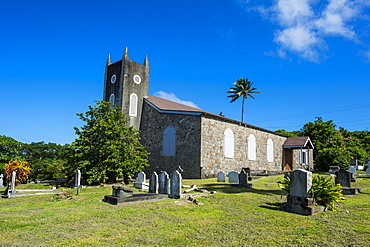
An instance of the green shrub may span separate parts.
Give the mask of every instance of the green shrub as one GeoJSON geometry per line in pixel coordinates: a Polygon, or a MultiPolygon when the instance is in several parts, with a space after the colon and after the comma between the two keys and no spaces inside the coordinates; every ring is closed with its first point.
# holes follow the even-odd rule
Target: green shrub
{"type": "MultiPolygon", "coordinates": [[[[332,210],[335,210],[335,204],[339,202],[345,198],[342,195],[341,185],[339,184],[335,185],[332,181],[333,179],[331,176],[327,177],[326,176],[314,175],[312,179],[312,198],[314,198],[317,205],[323,206],[332,210]]],[[[290,194],[290,178],[291,177],[287,176],[278,182],[280,188],[288,195],[290,194]]]]}
{"type": "Polygon", "coordinates": [[[334,179],[330,176],[328,177],[316,175],[317,176],[313,176],[312,183],[312,196],[315,200],[318,205],[321,205],[325,207],[329,207],[331,210],[335,210],[335,203],[339,203],[340,201],[344,199],[341,192],[342,192],[341,185],[339,184],[335,185],[332,181],[334,179]]]}

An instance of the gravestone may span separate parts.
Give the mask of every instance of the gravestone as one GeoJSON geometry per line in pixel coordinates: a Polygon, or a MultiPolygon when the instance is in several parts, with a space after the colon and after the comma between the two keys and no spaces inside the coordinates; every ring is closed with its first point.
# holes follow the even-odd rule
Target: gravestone
{"type": "Polygon", "coordinates": [[[243,168],[239,174],[238,173],[239,185],[240,186],[251,188],[252,186],[252,184],[248,183],[250,171],[249,168],[243,168]]]}
{"type": "Polygon", "coordinates": [[[293,196],[305,198],[311,198],[312,188],[312,172],[302,169],[297,169],[290,173],[290,195],[293,196]]]}
{"type": "Polygon", "coordinates": [[[228,173],[228,178],[229,176],[228,182],[231,183],[239,183],[239,176],[238,172],[234,171],[232,171],[228,173]]]}
{"type": "Polygon", "coordinates": [[[158,176],[156,172],[153,172],[150,177],[149,184],[149,193],[158,193],[158,176]]]}
{"type": "Polygon", "coordinates": [[[14,170],[12,173],[10,188],[11,193],[15,193],[16,176],[16,172],[14,170]]]}
{"type": "Polygon", "coordinates": [[[324,207],[320,206],[315,206],[315,202],[313,198],[311,198],[312,194],[312,172],[302,169],[291,171],[290,176],[290,194],[287,198],[287,203],[283,207],[286,211],[299,214],[306,215],[310,215],[318,213],[324,211],[324,207]]]}
{"type": "Polygon", "coordinates": [[[148,189],[148,184],[146,182],[146,174],[143,172],[139,172],[137,178],[137,182],[134,183],[134,187],[138,189],[148,189]]]}
{"type": "Polygon", "coordinates": [[[219,173],[218,171],[217,178],[217,182],[226,182],[226,176],[225,172],[221,171],[219,173]]]}
{"type": "Polygon", "coordinates": [[[4,187],[3,182],[4,182],[3,179],[3,174],[0,174],[0,188],[3,188],[4,187]]]}
{"type": "Polygon", "coordinates": [[[347,171],[343,169],[340,169],[340,170],[336,172],[335,184],[339,184],[343,187],[350,188],[351,182],[351,174],[347,171]]]}
{"type": "Polygon", "coordinates": [[[350,166],[354,166],[357,171],[358,168],[358,160],[356,159],[351,159],[350,162],[350,166]]]}
{"type": "Polygon", "coordinates": [[[356,167],[354,166],[350,166],[349,170],[347,171],[349,172],[355,175],[356,175],[356,167]]]}
{"type": "Polygon", "coordinates": [[[335,173],[341,168],[338,166],[329,166],[329,173],[335,175],[335,173]]]}
{"type": "Polygon", "coordinates": [[[77,170],[75,177],[75,188],[81,188],[81,174],[80,170],[77,170]]]}
{"type": "Polygon", "coordinates": [[[180,198],[181,196],[182,181],[182,177],[180,173],[176,170],[171,174],[170,181],[170,197],[173,198],[180,198]]]}
{"type": "Polygon", "coordinates": [[[368,164],[366,171],[366,175],[370,175],[370,165],[368,164]]]}
{"type": "Polygon", "coordinates": [[[169,184],[168,182],[169,178],[168,174],[164,171],[162,171],[159,176],[159,186],[158,190],[159,194],[168,194],[168,190],[169,184]]]}
{"type": "Polygon", "coordinates": [[[239,181],[239,185],[243,185],[247,183],[248,179],[247,173],[242,169],[240,173],[238,175],[239,181]]]}
{"type": "Polygon", "coordinates": [[[242,168],[242,172],[243,171],[246,173],[247,177],[247,181],[252,180],[251,177],[251,171],[249,167],[245,168],[242,168]]]}

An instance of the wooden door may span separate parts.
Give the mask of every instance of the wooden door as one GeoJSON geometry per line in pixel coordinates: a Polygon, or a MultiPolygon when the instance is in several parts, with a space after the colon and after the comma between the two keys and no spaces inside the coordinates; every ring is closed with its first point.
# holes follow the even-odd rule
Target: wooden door
{"type": "Polygon", "coordinates": [[[293,158],[292,149],[284,149],[284,158],[285,162],[284,171],[286,172],[290,172],[292,169],[293,158]]]}

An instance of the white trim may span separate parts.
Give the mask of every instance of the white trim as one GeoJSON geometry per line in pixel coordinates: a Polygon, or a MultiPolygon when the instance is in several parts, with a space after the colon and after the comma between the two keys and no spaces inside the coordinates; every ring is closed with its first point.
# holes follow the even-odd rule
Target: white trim
{"type": "Polygon", "coordinates": [[[129,116],[136,117],[137,117],[138,100],[138,98],[136,94],[134,93],[133,92],[130,96],[129,111],[129,116]]]}

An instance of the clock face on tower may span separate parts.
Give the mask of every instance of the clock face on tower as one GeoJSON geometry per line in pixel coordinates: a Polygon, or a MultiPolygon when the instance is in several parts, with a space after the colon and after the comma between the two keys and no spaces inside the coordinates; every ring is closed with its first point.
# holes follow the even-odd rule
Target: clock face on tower
{"type": "Polygon", "coordinates": [[[136,84],[140,84],[141,82],[141,77],[138,75],[134,75],[133,79],[136,84]]]}
{"type": "Polygon", "coordinates": [[[111,77],[111,83],[115,83],[116,79],[116,75],[114,73],[111,77]]]}

